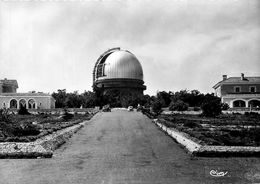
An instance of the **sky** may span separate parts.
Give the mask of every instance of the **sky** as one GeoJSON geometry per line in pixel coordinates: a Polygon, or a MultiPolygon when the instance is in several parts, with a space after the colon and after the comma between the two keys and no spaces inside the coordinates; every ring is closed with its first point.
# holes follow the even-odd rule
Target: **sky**
{"type": "Polygon", "coordinates": [[[145,94],[155,95],[157,91],[177,91],[185,89],[190,90],[196,89],[204,93],[214,92],[213,85],[222,80],[222,75],[237,76],[243,73],[247,76],[260,76],[260,1],[254,0],[148,0],[129,1],[125,0],[49,0],[27,1],[4,0],[0,2],[0,79],[17,79],[19,87],[18,92],[37,91],[51,93],[60,89],[65,89],[69,92],[77,91],[80,93],[86,90],[92,90],[92,72],[96,61],[101,54],[109,48],[118,47],[128,50],[136,56],[142,65],[144,74],[144,81],[147,88],[145,94]]]}

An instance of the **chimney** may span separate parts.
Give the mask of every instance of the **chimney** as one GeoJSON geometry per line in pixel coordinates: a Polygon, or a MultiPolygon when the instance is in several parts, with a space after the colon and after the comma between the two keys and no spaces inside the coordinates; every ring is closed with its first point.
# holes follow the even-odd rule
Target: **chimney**
{"type": "Polygon", "coordinates": [[[223,81],[226,80],[227,80],[227,75],[223,75],[223,81]]]}
{"type": "Polygon", "coordinates": [[[241,73],[241,80],[244,80],[244,73],[241,73]]]}

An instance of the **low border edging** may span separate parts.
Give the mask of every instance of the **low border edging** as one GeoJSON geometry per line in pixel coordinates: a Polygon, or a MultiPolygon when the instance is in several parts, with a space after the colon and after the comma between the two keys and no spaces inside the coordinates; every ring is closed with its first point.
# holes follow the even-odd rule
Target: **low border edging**
{"type": "Polygon", "coordinates": [[[180,132],[174,128],[169,128],[164,125],[160,123],[158,119],[154,119],[153,121],[161,130],[165,132],[170,136],[177,142],[183,146],[190,154],[198,156],[212,157],[217,156],[215,157],[223,156],[221,157],[230,156],[255,156],[259,157],[260,155],[260,147],[246,146],[216,146],[202,145],[199,143],[191,139],[189,135],[185,133],[181,132],[180,132]]]}
{"type": "Polygon", "coordinates": [[[17,142],[8,142],[0,143],[0,158],[40,158],[38,157],[47,158],[51,158],[53,154],[53,151],[63,144],[75,133],[81,128],[83,127],[86,121],[83,121],[83,122],[73,126],[65,128],[65,129],[57,131],[51,134],[47,135],[32,142],[27,143],[17,142]]]}

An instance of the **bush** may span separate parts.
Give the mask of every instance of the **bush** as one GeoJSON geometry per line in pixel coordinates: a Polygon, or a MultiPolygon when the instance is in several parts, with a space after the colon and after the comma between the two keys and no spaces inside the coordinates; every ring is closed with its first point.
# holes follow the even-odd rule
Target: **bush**
{"type": "Polygon", "coordinates": [[[40,134],[40,128],[38,126],[31,124],[23,124],[25,125],[20,125],[22,126],[17,127],[13,130],[13,134],[16,136],[23,136],[36,135],[40,134]]]}
{"type": "Polygon", "coordinates": [[[169,105],[169,110],[172,111],[184,111],[188,110],[188,104],[183,102],[182,100],[178,100],[175,102],[171,102],[170,107],[169,105]]]}
{"type": "Polygon", "coordinates": [[[11,122],[9,114],[8,109],[0,109],[0,121],[8,123],[11,122]]]}
{"type": "Polygon", "coordinates": [[[204,101],[201,107],[202,111],[204,116],[213,117],[215,117],[221,114],[221,104],[219,99],[217,99],[211,98],[213,99],[208,99],[204,101]]]}
{"type": "Polygon", "coordinates": [[[74,117],[74,115],[68,112],[67,109],[64,109],[64,113],[62,117],[63,120],[68,121],[74,117]]]}
{"type": "Polygon", "coordinates": [[[103,112],[111,112],[111,109],[109,104],[105,105],[104,105],[102,109],[103,112]]]}
{"type": "Polygon", "coordinates": [[[247,116],[257,117],[260,116],[260,114],[259,114],[256,112],[245,112],[244,115],[247,116]]]}
{"type": "Polygon", "coordinates": [[[203,127],[199,124],[195,122],[191,121],[188,121],[184,123],[183,126],[190,128],[197,128],[195,127],[200,128],[203,127]]]}
{"type": "Polygon", "coordinates": [[[221,103],[221,109],[224,110],[228,110],[230,108],[228,104],[226,103],[221,103]]]}
{"type": "Polygon", "coordinates": [[[162,105],[160,101],[158,100],[156,100],[156,101],[152,103],[152,111],[156,114],[154,115],[159,115],[162,111],[162,105]]]}
{"type": "Polygon", "coordinates": [[[25,106],[21,106],[18,112],[19,115],[29,115],[30,114],[26,108],[25,106]]]}

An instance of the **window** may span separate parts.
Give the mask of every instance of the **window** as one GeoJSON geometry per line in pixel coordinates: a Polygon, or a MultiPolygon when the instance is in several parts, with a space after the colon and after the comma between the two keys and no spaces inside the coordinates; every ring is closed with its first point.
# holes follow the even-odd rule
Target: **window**
{"type": "Polygon", "coordinates": [[[235,88],[234,86],[234,92],[238,93],[241,92],[241,87],[240,86],[236,86],[235,88]]]}
{"type": "Polygon", "coordinates": [[[35,106],[35,101],[32,99],[31,98],[28,102],[28,108],[31,109],[35,109],[36,105],[35,106]]]}
{"type": "Polygon", "coordinates": [[[97,67],[97,78],[100,77],[105,76],[104,72],[105,68],[105,63],[101,63],[103,64],[99,64],[97,67]]]}
{"type": "Polygon", "coordinates": [[[233,107],[246,107],[246,103],[244,101],[240,100],[235,100],[233,103],[233,107]]]}
{"type": "Polygon", "coordinates": [[[256,87],[254,86],[250,86],[249,89],[250,92],[252,93],[256,92],[256,87]]]}
{"type": "Polygon", "coordinates": [[[17,100],[13,99],[10,101],[10,108],[14,108],[17,109],[17,100]]]}
{"type": "Polygon", "coordinates": [[[19,104],[20,110],[22,108],[26,108],[26,101],[23,99],[22,98],[19,102],[19,104]]]}

